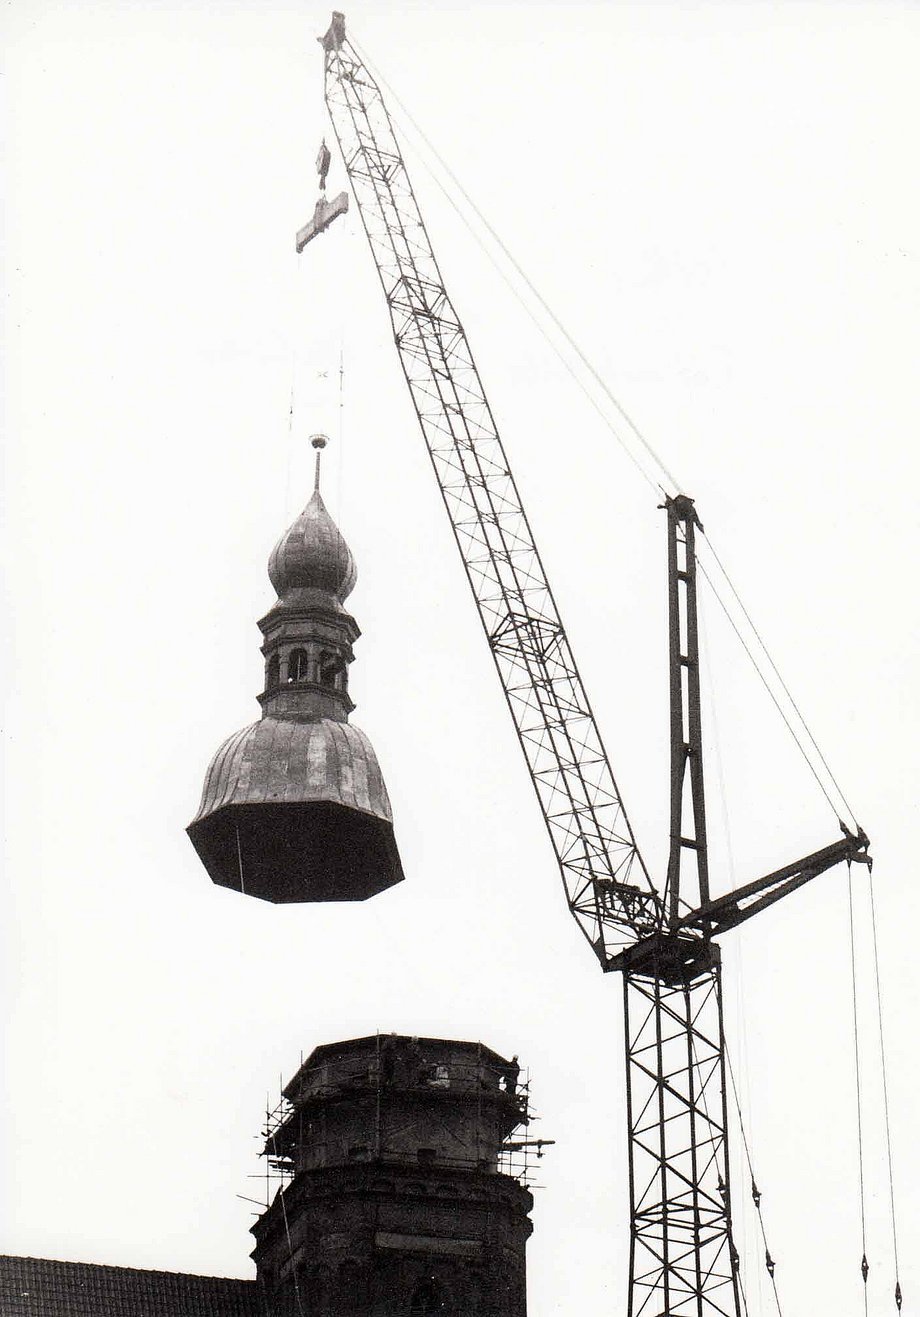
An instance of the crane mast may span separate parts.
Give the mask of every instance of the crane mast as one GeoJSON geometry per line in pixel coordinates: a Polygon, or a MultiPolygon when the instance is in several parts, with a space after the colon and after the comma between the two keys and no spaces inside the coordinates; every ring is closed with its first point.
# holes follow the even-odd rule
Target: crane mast
{"type": "Polygon", "coordinates": [[[740,1316],[738,1257],[732,1238],[720,952],[713,935],[737,925],[841,860],[866,862],[868,838],[843,828],[843,839],[716,899],[709,888],[700,708],[695,535],[700,526],[692,500],[681,494],[667,498],[671,752],[670,852],[666,879],[659,893],[641,858],[461,321],[447,293],[379,86],[347,37],[343,14],[335,12],[323,44],[326,102],[389,309],[396,347],[462,560],[557,858],[570,910],[604,970],[623,973],[631,1220],[628,1317],[740,1316]]]}

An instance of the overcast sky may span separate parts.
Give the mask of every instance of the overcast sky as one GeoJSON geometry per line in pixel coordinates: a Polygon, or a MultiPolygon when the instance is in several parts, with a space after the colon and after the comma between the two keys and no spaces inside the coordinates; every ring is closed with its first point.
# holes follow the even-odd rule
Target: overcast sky
{"type": "MultiPolygon", "coordinates": [[[[528,1268],[531,1316],[624,1310],[627,1206],[620,983],[602,976],[565,908],[558,875],[433,481],[356,213],[296,258],[292,238],[315,204],[314,155],[325,132],[319,36],[329,11],[302,3],[13,0],[4,7],[7,115],[4,307],[6,598],[4,985],[8,1026],[2,1126],[6,1190],[0,1246],[8,1252],[228,1275],[250,1275],[250,1207],[265,1098],[315,1044],[380,1030],[480,1039],[530,1067],[540,1136],[557,1140],[542,1164],[528,1268]],[[406,882],[363,906],[274,908],[211,886],[185,835],[210,757],[224,737],[257,717],[262,668],[256,622],[274,600],[264,569],[271,545],[310,495],[310,433],[329,432],[324,494],[359,562],[353,720],[373,738],[389,787],[406,882]]],[[[892,3],[401,4],[377,1],[348,9],[351,30],[690,495],[861,822],[873,838],[905,1313],[920,1311],[915,818],[920,775],[916,581],[920,186],[916,165],[920,8],[892,3]]],[[[657,876],[667,853],[667,739],[664,521],[655,497],[448,206],[409,139],[407,162],[507,446],[642,849],[657,876]]],[[[835,870],[724,941],[729,1038],[786,1317],[862,1313],[847,878],[835,870]]],[[[837,838],[837,823],[711,598],[704,599],[707,764],[715,888],[726,890],[837,838]]],[[[891,1312],[893,1276],[865,876],[855,873],[871,1314],[891,1312]]],[[[735,1206],[751,1315],[774,1312],[743,1172],[735,1206]]],[[[334,156],[329,189],[347,182],[334,156]]]]}

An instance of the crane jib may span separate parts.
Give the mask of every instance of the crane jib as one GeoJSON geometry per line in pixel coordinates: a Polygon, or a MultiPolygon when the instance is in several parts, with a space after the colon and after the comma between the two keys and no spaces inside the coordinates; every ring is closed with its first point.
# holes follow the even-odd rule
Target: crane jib
{"type": "Polygon", "coordinates": [[[324,40],[327,104],[387,302],[399,356],[457,543],[560,868],[569,907],[605,969],[619,949],[660,925],[660,904],[639,851],[549,585],[461,321],[446,290],[378,86],[345,37],[343,16],[337,14],[324,40]]]}

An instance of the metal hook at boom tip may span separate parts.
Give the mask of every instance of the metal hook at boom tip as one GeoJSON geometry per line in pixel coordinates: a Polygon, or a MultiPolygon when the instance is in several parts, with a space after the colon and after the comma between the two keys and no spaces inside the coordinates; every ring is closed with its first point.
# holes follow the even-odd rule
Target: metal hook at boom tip
{"type": "Polygon", "coordinates": [[[333,11],[330,25],[325,35],[317,39],[327,53],[339,49],[345,40],[345,14],[340,11],[333,11]]]}

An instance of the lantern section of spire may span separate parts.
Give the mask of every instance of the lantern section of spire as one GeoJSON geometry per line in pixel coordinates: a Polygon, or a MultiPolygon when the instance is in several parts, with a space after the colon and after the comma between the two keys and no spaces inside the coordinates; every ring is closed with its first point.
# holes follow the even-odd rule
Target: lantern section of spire
{"type": "Polygon", "coordinates": [[[347,720],[354,707],[348,693],[348,668],[360,630],[343,605],[357,580],[353,556],[325,506],[319,490],[320,456],[326,437],[313,436],[317,457],[315,488],[309,503],[273,549],[267,569],[278,600],[258,624],[264,638],[265,678],[261,720],[233,735],[218,749],[207,771],[199,810],[187,832],[213,882],[274,903],[363,900],[402,880],[403,874],[393,831],[390,803],[373,747],[367,737],[347,720]]]}

